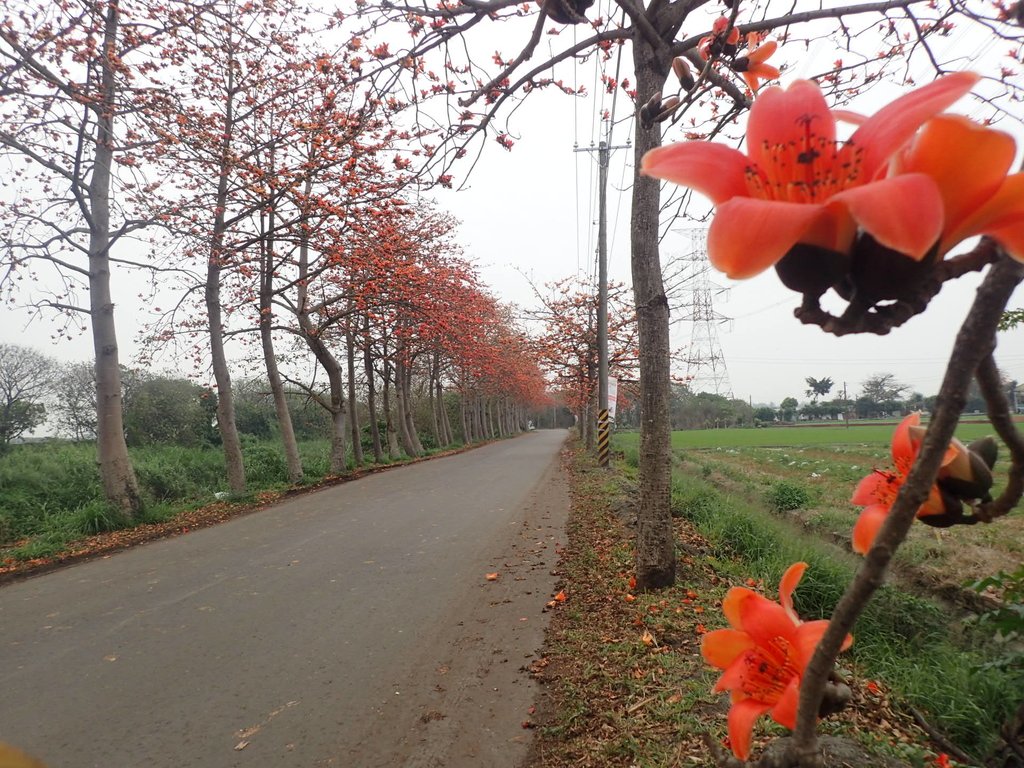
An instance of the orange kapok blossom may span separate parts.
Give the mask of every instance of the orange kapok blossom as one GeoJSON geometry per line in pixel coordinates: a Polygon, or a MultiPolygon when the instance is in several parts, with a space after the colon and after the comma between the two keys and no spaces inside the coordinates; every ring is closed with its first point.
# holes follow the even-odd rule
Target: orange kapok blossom
{"type": "Polygon", "coordinates": [[[774,265],[799,244],[847,255],[861,230],[885,247],[919,260],[936,244],[943,230],[943,200],[935,182],[926,173],[909,171],[886,177],[888,161],[913,138],[921,126],[967,93],[979,78],[971,72],[950,74],[898,98],[859,125],[847,142],[836,141],[836,116],[829,109],[817,83],[798,79],[786,89],[775,87],[764,90],[751,107],[747,132],[747,154],[719,143],[704,141],[684,142],[650,150],[642,161],[642,173],[692,188],[709,197],[717,209],[708,234],[708,254],[713,265],[733,278],[751,277],[774,265]]]}
{"type": "MultiPolygon", "coordinates": [[[[936,527],[977,523],[980,517],[963,515],[964,502],[990,501],[993,479],[991,471],[996,460],[997,448],[993,438],[981,438],[966,446],[954,437],[947,448],[928,497],[915,515],[923,523],[936,527]]],[[[851,503],[865,506],[854,528],[852,545],[855,552],[865,554],[870,549],[914,463],[924,439],[927,428],[920,426],[920,413],[912,413],[899,424],[892,439],[892,453],[895,471],[876,471],[861,480],[854,492],[851,503]]]]}
{"type": "Polygon", "coordinates": [[[1019,261],[1024,261],[1024,173],[1009,174],[1016,151],[1015,140],[1008,134],[979,124],[960,115],[939,115],[927,122],[919,133],[894,159],[893,170],[897,173],[925,173],[934,180],[942,197],[944,217],[938,255],[943,255],[964,240],[977,235],[987,235],[998,241],[1009,254],[1019,261]]]}
{"type": "MultiPolygon", "coordinates": [[[[799,562],[789,567],[780,581],[779,594],[780,602],[776,603],[745,587],[735,587],[729,590],[723,602],[723,611],[731,627],[707,633],[702,639],[702,654],[708,663],[725,671],[714,687],[715,692],[730,691],[732,704],[728,717],[728,729],[731,748],[739,759],[746,760],[749,754],[753,726],[758,717],[767,713],[778,723],[791,729],[795,727],[801,679],[804,671],[829,622],[825,620],[802,622],[793,608],[792,595],[806,568],[806,563],[799,562]]],[[[853,642],[848,636],[843,649],[853,642]]]]}
{"type": "Polygon", "coordinates": [[[697,48],[699,55],[706,61],[712,57],[723,53],[731,55],[735,53],[741,34],[739,28],[729,26],[730,21],[725,15],[716,19],[712,27],[712,34],[701,38],[698,43],[697,48]]]}
{"type": "Polygon", "coordinates": [[[764,63],[776,51],[778,46],[776,42],[772,40],[761,42],[761,36],[755,31],[747,34],[747,54],[733,61],[732,67],[735,71],[740,72],[751,92],[756,93],[760,86],[760,81],[776,79],[781,74],[777,67],[764,63]]]}
{"type": "MultiPolygon", "coordinates": [[[[855,490],[851,499],[852,504],[866,505],[853,528],[852,550],[865,555],[872,545],[890,510],[919,452],[925,430],[920,425],[920,412],[914,412],[903,419],[894,432],[891,449],[895,471],[876,470],[861,480],[855,490]]],[[[940,488],[933,483],[928,497],[918,510],[917,518],[944,514],[947,510],[940,488]]],[[[965,449],[955,438],[943,458],[942,467],[952,464],[965,449]]]]}

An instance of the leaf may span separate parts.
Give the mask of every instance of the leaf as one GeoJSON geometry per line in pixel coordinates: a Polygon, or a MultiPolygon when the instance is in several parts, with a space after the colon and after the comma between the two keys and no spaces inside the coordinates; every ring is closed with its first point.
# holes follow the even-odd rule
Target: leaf
{"type": "Polygon", "coordinates": [[[499,576],[498,571],[493,573],[487,573],[484,578],[488,581],[494,581],[498,580],[499,576]]]}

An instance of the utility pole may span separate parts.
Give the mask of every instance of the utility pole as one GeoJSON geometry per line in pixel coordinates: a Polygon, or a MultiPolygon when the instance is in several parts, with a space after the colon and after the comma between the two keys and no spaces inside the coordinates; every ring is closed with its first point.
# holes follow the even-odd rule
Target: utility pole
{"type": "Polygon", "coordinates": [[[599,167],[599,211],[598,234],[598,273],[599,291],[597,317],[598,357],[598,435],[597,445],[599,466],[608,466],[609,454],[610,428],[608,417],[608,383],[609,367],[607,306],[608,301],[607,248],[607,189],[610,154],[612,150],[631,148],[631,144],[613,146],[607,141],[601,140],[597,147],[584,148],[574,147],[574,152],[593,152],[597,150],[599,167]]]}

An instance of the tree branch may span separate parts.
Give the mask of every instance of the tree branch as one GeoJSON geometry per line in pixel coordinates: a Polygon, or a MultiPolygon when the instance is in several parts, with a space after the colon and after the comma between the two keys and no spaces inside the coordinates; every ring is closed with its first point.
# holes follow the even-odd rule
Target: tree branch
{"type": "Polygon", "coordinates": [[[801,687],[797,726],[787,756],[788,765],[806,768],[821,768],[815,730],[818,714],[828,680],[843,641],[872,595],[884,582],[887,569],[895,551],[905,538],[918,510],[927,497],[966,401],[966,392],[974,372],[993,349],[996,330],[1002,313],[1014,290],[1024,277],[1024,266],[1004,255],[991,268],[979,288],[970,311],[958,334],[938,397],[936,410],[917,459],[899,493],[884,524],[856,576],[836,606],[832,619],[807,668],[801,687]]]}

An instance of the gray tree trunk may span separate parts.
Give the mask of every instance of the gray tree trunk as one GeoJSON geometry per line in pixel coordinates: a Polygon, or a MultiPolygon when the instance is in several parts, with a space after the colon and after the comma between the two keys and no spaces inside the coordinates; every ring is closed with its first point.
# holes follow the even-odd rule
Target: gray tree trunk
{"type": "Polygon", "coordinates": [[[113,129],[117,87],[112,58],[116,54],[119,25],[119,6],[117,1],[108,3],[105,15],[101,83],[102,108],[98,111],[93,172],[88,185],[89,210],[86,218],[90,221],[88,246],[90,313],[95,362],[97,408],[97,455],[105,496],[109,502],[131,520],[135,520],[143,507],[136,477],[128,453],[124,432],[119,358],[110,281],[110,192],[114,139],[113,129]]]}
{"type": "Polygon", "coordinates": [[[367,384],[367,405],[369,413],[371,437],[375,463],[383,463],[383,452],[378,424],[376,401],[375,380],[372,358],[369,327],[369,320],[368,315],[364,320],[363,328],[364,336],[364,345],[363,360],[367,384]]]}
{"type": "Polygon", "coordinates": [[[397,426],[402,448],[409,457],[416,457],[420,455],[410,435],[409,422],[407,415],[408,404],[406,399],[405,376],[405,366],[399,357],[395,364],[395,399],[397,410],[397,426]]]}
{"type": "Polygon", "coordinates": [[[357,404],[355,380],[355,338],[350,324],[346,330],[347,363],[348,383],[348,406],[353,456],[355,466],[361,466],[364,462],[361,440],[361,432],[357,415],[357,404]]]}
{"type": "MultiPolygon", "coordinates": [[[[286,459],[287,474],[290,483],[297,483],[301,481],[304,474],[285,391],[277,363],[273,340],[273,280],[276,267],[274,260],[274,245],[272,236],[263,243],[264,254],[261,263],[260,286],[260,306],[259,327],[264,361],[286,459]]],[[[275,226],[275,217],[271,211],[269,231],[273,233],[275,226]]]]}
{"type": "Polygon", "coordinates": [[[214,207],[215,215],[205,286],[205,297],[213,372],[217,386],[217,410],[218,428],[221,435],[230,490],[238,495],[245,492],[246,482],[241,445],[235,421],[231,381],[225,350],[220,285],[224,256],[223,249],[226,226],[225,214],[228,195],[231,143],[234,130],[234,59],[229,57],[225,87],[225,112],[217,188],[214,207]]]}
{"type": "Polygon", "coordinates": [[[394,419],[390,399],[390,385],[391,365],[385,358],[382,393],[384,414],[385,414],[386,438],[388,448],[389,458],[393,460],[401,457],[401,449],[399,445],[397,432],[394,423],[394,419]]]}
{"type": "Polygon", "coordinates": [[[413,410],[412,384],[413,368],[411,364],[404,367],[404,373],[402,379],[405,407],[405,416],[406,427],[417,456],[423,455],[425,451],[419,437],[413,410]]]}
{"type": "MultiPolygon", "coordinates": [[[[639,507],[637,512],[636,577],[639,590],[650,590],[672,585],[675,580],[676,559],[670,504],[671,472],[671,435],[669,413],[670,374],[669,307],[663,284],[659,252],[660,182],[650,177],[638,176],[633,187],[631,223],[631,266],[635,304],[638,315],[641,423],[639,467],[639,507]]],[[[659,61],[657,52],[638,30],[632,40],[638,103],[642,104],[662,89],[669,66],[669,61],[659,61]]],[[[635,130],[635,161],[638,167],[644,154],[661,143],[660,127],[644,128],[637,119],[635,130]]]]}

